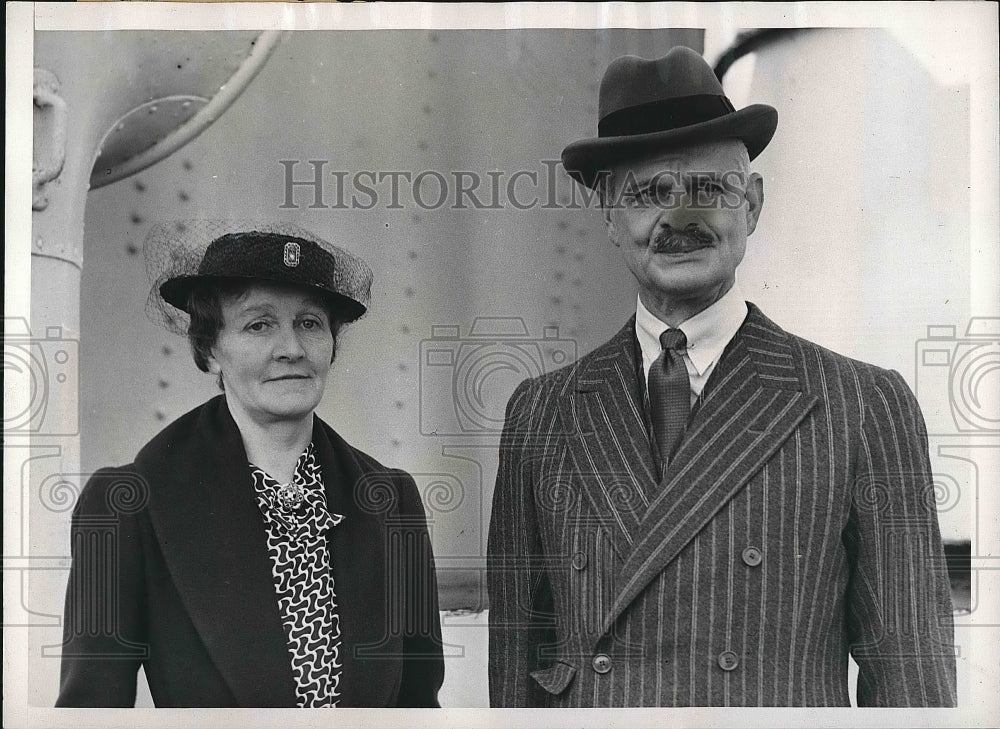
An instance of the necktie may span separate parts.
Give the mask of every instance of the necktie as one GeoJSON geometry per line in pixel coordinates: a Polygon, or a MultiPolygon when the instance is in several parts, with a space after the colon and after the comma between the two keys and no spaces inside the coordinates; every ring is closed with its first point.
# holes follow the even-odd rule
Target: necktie
{"type": "Polygon", "coordinates": [[[683,436],[690,410],[690,384],[686,367],[683,358],[683,351],[687,345],[686,335],[679,329],[669,329],[660,334],[661,354],[652,364],[648,378],[649,406],[654,433],[659,451],[661,466],[664,471],[683,436]]]}

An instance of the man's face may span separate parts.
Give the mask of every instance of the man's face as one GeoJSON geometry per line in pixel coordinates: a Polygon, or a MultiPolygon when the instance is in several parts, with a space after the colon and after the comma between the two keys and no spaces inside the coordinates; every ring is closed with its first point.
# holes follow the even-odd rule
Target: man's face
{"type": "Polygon", "coordinates": [[[639,283],[642,302],[653,312],[667,313],[680,309],[692,315],[720,298],[733,285],[736,269],[745,254],[747,237],[754,231],[763,203],[762,178],[748,172],[744,146],[737,139],[720,142],[675,150],[637,160],[615,167],[604,198],[604,215],[611,241],[621,248],[627,264],[639,283]]]}

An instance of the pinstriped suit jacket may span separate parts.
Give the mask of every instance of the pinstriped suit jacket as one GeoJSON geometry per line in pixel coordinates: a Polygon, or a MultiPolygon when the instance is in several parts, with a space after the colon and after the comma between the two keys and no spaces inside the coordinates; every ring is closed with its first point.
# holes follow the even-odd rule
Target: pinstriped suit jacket
{"type": "Polygon", "coordinates": [[[952,705],[956,702],[950,593],[938,529],[923,421],[914,397],[898,373],[843,357],[783,331],[750,303],[748,317],[717,366],[676,455],[658,481],[650,444],[634,350],[634,319],[604,345],[571,366],[520,384],[508,403],[488,543],[490,611],[490,701],[493,706],[848,705],[847,666],[849,651],[859,664],[858,705],[952,705]]]}

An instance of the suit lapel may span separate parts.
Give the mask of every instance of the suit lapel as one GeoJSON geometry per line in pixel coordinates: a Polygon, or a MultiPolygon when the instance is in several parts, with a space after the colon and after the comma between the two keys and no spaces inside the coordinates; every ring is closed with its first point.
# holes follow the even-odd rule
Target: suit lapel
{"type": "Polygon", "coordinates": [[[630,602],[654,579],[750,479],[791,434],[819,399],[802,390],[796,359],[786,334],[750,303],[748,316],[718,365],[699,409],[694,413],[683,442],[664,473],[657,495],[635,532],[639,535],[620,573],[614,603],[605,617],[603,629],[607,631],[630,602]]]}
{"type": "Polygon", "coordinates": [[[594,516],[612,538],[612,545],[623,559],[633,550],[642,518],[648,507],[650,496],[656,489],[656,468],[651,452],[641,395],[636,373],[634,318],[614,338],[587,357],[576,370],[572,384],[574,391],[559,399],[562,420],[568,431],[567,439],[574,477],[590,502],[594,516]]]}
{"type": "Polygon", "coordinates": [[[185,606],[208,651],[241,706],[294,706],[297,699],[265,541],[265,527],[256,502],[243,443],[221,395],[197,410],[194,423],[174,423],[164,441],[158,439],[138,455],[135,465],[151,484],[150,515],[170,574],[185,606]]]}

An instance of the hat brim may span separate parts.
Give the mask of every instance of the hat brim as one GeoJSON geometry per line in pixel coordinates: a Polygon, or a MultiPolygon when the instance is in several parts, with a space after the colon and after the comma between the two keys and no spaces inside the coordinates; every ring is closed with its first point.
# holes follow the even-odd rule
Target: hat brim
{"type": "Polygon", "coordinates": [[[765,104],[755,104],[711,120],[671,130],[635,135],[591,138],[577,141],[567,146],[562,153],[562,163],[568,174],[583,185],[592,188],[598,182],[600,173],[612,169],[617,165],[653,151],[665,150],[729,138],[740,139],[746,145],[751,161],[760,154],[773,137],[777,124],[777,109],[765,104]]]}
{"type": "Polygon", "coordinates": [[[297,286],[312,291],[329,302],[335,310],[342,315],[338,318],[345,323],[359,319],[367,310],[363,304],[349,297],[330,291],[323,287],[300,282],[290,282],[285,279],[270,279],[257,276],[232,276],[192,275],[174,277],[164,282],[159,289],[160,296],[169,304],[180,310],[190,313],[187,308],[188,295],[196,285],[204,283],[241,282],[250,283],[255,282],[274,283],[291,286],[297,286]]]}

